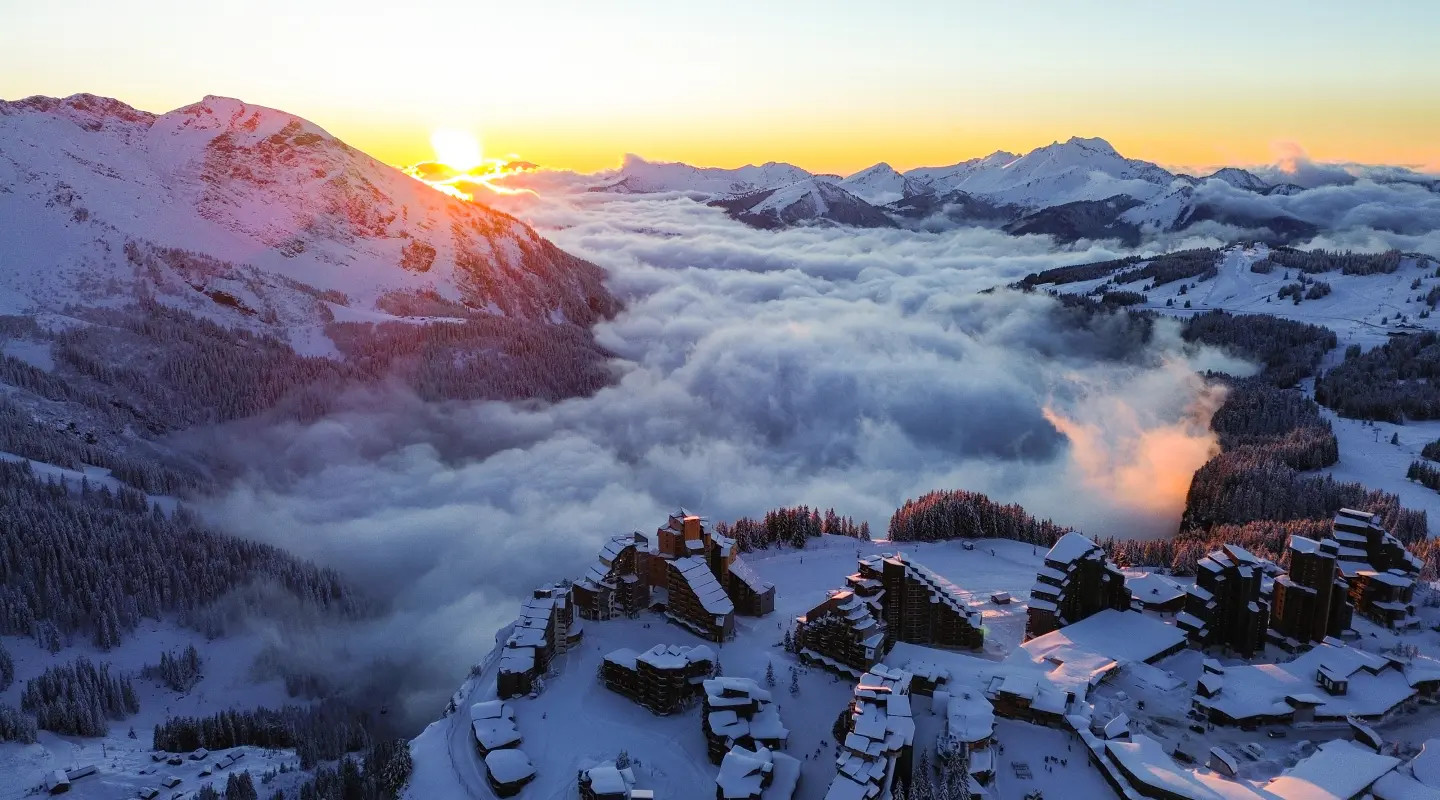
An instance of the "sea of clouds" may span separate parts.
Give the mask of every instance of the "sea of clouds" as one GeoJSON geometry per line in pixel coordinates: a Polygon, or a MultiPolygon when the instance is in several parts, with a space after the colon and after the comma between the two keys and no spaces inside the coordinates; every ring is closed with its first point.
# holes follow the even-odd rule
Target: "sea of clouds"
{"type": "Polygon", "coordinates": [[[975,228],[936,233],[815,228],[770,232],[751,230],[688,197],[556,192],[508,198],[506,206],[565,248],[604,267],[625,311],[596,329],[597,339],[615,354],[616,383],[595,395],[554,404],[425,403],[402,393],[374,397],[319,422],[244,433],[257,456],[253,470],[205,509],[218,526],[335,567],[390,605],[390,615],[325,637],[276,638],[291,659],[370,692],[396,692],[400,716],[416,725],[434,717],[469,666],[483,658],[525,594],[538,584],[580,574],[608,536],[658,526],[679,505],[723,521],[800,503],[868,521],[878,537],[903,501],[938,488],[980,491],[1099,537],[1164,536],[1175,531],[1191,475],[1215,450],[1207,422],[1223,396],[1196,374],[1208,368],[1245,373],[1249,365],[1182,343],[1175,322],[1161,319],[1152,329],[1117,317],[1086,318],[1043,295],[992,289],[1039,270],[1123,255],[1105,244],[1059,249],[1047,240],[975,228]]]}

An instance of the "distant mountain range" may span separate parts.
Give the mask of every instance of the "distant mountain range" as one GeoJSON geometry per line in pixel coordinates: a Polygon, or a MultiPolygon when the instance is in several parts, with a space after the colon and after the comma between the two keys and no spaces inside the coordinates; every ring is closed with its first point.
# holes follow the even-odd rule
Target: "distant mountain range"
{"type": "MultiPolygon", "coordinates": [[[[1147,161],[1125,158],[1103,139],[1075,137],[1019,155],[1003,151],[951,165],[900,172],[883,162],[846,177],[812,174],[796,166],[776,162],[730,170],[650,162],[633,155],[590,190],[604,192],[683,193],[701,197],[743,223],[763,229],[801,225],[832,224],[859,227],[910,227],[931,220],[998,227],[1015,234],[1046,234],[1066,243],[1084,238],[1115,238],[1134,245],[1145,232],[1180,231],[1208,221],[1252,230],[1256,238],[1281,243],[1315,235],[1319,231],[1313,223],[1264,204],[1216,203],[1207,184],[1218,183],[1229,189],[1260,196],[1295,195],[1308,190],[1294,183],[1272,183],[1250,171],[1230,166],[1201,177],[1175,173],[1147,161]]],[[[1404,169],[1365,176],[1377,182],[1411,183],[1440,192],[1440,181],[1404,169]]]]}

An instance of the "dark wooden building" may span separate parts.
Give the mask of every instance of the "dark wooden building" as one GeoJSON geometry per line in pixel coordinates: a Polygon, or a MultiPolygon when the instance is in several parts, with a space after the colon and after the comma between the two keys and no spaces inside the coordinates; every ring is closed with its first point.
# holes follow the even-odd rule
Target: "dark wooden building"
{"type": "Polygon", "coordinates": [[[583,619],[604,620],[623,615],[632,615],[648,607],[650,602],[649,554],[639,546],[638,534],[611,537],[601,550],[596,564],[592,565],[583,577],[573,584],[572,593],[577,610],[583,619]]]}
{"type": "Polygon", "coordinates": [[[1095,542],[1076,532],[1070,532],[1061,537],[1046,555],[1044,564],[1037,574],[1037,581],[1031,590],[1025,639],[1035,638],[1086,618],[1105,609],[1127,611],[1132,603],[1131,593],[1126,586],[1123,573],[1105,557],[1104,551],[1095,542]]]}
{"type": "Polygon", "coordinates": [[[1355,611],[1384,626],[1395,629],[1415,626],[1420,622],[1415,615],[1413,599],[1415,586],[1415,580],[1399,570],[1380,572],[1373,570],[1359,570],[1350,580],[1349,600],[1353,604],[1355,611]]]}
{"type": "Polygon", "coordinates": [[[1289,545],[1289,573],[1274,581],[1271,621],[1272,638],[1286,647],[1306,646],[1330,636],[1338,636],[1352,625],[1353,608],[1348,601],[1349,585],[1337,567],[1339,545],[1333,538],[1321,541],[1292,535],[1289,545]]]}
{"type": "Polygon", "coordinates": [[[832,590],[824,601],[796,620],[796,647],[801,659],[835,669],[842,667],[849,669],[857,676],[866,672],[880,661],[887,650],[885,623],[877,616],[878,608],[872,607],[871,602],[847,589],[832,590]]]}
{"type": "Polygon", "coordinates": [[[853,584],[867,585],[878,582],[882,590],[876,593],[885,629],[885,651],[898,641],[910,643],[977,650],[984,646],[981,613],[969,606],[963,593],[945,578],[899,553],[862,558],[853,584]]]}
{"type": "Polygon", "coordinates": [[[1213,646],[1224,647],[1247,659],[1263,649],[1270,620],[1270,604],[1261,591],[1264,573],[1261,560],[1240,546],[1227,544],[1198,561],[1196,582],[1187,593],[1185,610],[1176,620],[1192,645],[1203,648],[1213,646]]]}
{"type": "Polygon", "coordinates": [[[702,691],[704,681],[714,671],[714,652],[704,645],[692,647],[658,645],[643,653],[623,648],[607,654],[601,666],[601,678],[609,689],[628,697],[659,715],[674,713],[689,699],[702,691]]]}

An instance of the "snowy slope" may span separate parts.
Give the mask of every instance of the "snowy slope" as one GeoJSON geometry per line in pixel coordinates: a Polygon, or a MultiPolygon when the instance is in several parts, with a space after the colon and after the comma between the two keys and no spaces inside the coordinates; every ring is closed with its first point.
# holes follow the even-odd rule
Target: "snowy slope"
{"type": "Polygon", "coordinates": [[[921,193],[926,189],[902,175],[888,164],[882,162],[849,176],[838,184],[840,188],[874,205],[885,205],[921,193]]]}
{"type": "Polygon", "coordinates": [[[1199,180],[1203,181],[1219,180],[1237,188],[1251,191],[1262,192],[1270,187],[1270,184],[1256,175],[1244,169],[1232,167],[1225,167],[1199,180]]]}
{"type": "Polygon", "coordinates": [[[949,191],[971,174],[979,171],[1000,168],[1017,160],[1021,156],[1005,151],[997,151],[987,156],[966,160],[950,166],[917,168],[905,172],[904,176],[919,186],[931,191],[942,192],[949,191]]]}
{"type": "Polygon", "coordinates": [[[75,303],[90,305],[131,302],[140,293],[234,324],[278,326],[298,344],[313,340],[303,328],[327,322],[335,306],[373,313],[386,300],[425,292],[457,306],[535,320],[558,317],[583,325],[614,309],[598,268],[567,255],[510,216],[447,196],[348,146],[303,118],[217,96],[159,116],[105,98],[79,95],[63,99],[38,97],[0,104],[0,217],[8,222],[0,231],[0,312],[29,313],[75,303]],[[209,256],[203,261],[159,253],[152,244],[209,256]]]}
{"type": "Polygon", "coordinates": [[[758,166],[750,165],[734,169],[696,167],[681,163],[650,162],[638,156],[631,154],[626,156],[619,170],[604,175],[605,182],[591,191],[633,194],[672,192],[691,192],[721,197],[731,197],[779,187],[812,177],[811,173],[789,164],[770,162],[758,166]]]}
{"type": "MultiPolygon", "coordinates": [[[[244,752],[246,757],[233,769],[202,778],[198,772],[217,761],[215,755],[203,762],[188,761],[177,767],[155,762],[150,757],[154,726],[172,716],[207,716],[223,709],[277,708],[304,702],[288,695],[280,678],[257,683],[247,672],[266,641],[259,635],[242,635],[207,641],[202,634],[167,623],[151,623],[128,638],[120,647],[104,653],[82,642],[61,651],[58,657],[37,646],[33,639],[9,636],[0,639],[15,660],[16,682],[0,695],[0,701],[17,707],[25,683],[56,663],[83,655],[98,664],[108,663],[118,672],[134,676],[144,665],[157,663],[162,652],[179,653],[194,644],[202,659],[202,679],[186,694],[177,693],[152,680],[133,678],[141,713],[113,724],[105,738],[71,737],[40,731],[37,744],[0,743],[0,800],[17,800],[42,783],[47,772],[90,765],[98,767],[96,775],[76,780],[68,796],[80,800],[115,800],[135,797],[138,789],[161,788],[161,780],[169,775],[183,779],[177,790],[194,791],[208,781],[223,793],[229,772],[250,770],[258,785],[260,774],[286,763],[293,769],[299,764],[294,751],[243,747],[221,753],[244,752]],[[128,734],[132,727],[137,733],[133,740],[128,734]]],[[[262,789],[262,797],[282,788],[289,797],[305,774],[297,771],[262,789]]]]}

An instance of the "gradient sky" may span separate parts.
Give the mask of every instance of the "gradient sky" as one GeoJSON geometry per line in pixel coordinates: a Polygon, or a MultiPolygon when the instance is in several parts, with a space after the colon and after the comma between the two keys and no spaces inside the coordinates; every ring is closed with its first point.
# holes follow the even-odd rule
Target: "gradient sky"
{"type": "Polygon", "coordinates": [[[898,168],[944,164],[1002,149],[1022,151],[1073,135],[1105,137],[1123,153],[1173,166],[1271,163],[1278,143],[1297,142],[1315,159],[1440,166],[1440,3],[1435,0],[1214,0],[1201,4],[1162,0],[859,2],[638,0],[378,3],[353,0],[206,2],[163,0],[0,0],[0,99],[87,92],[115,97],[149,111],[166,111],[214,93],[291,111],[392,164],[429,159],[429,131],[440,126],[471,129],[483,138],[488,155],[514,154],[545,165],[589,171],[616,165],[624,152],[711,166],[784,159],[816,171],[848,173],[885,159],[898,168]]]}

